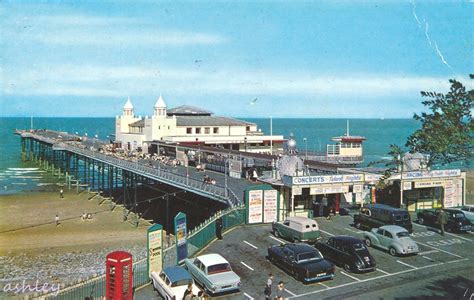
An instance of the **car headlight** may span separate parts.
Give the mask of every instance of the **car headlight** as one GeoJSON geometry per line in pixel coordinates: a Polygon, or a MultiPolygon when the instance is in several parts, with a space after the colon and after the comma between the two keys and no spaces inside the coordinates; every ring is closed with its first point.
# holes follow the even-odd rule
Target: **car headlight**
{"type": "Polygon", "coordinates": [[[214,292],[217,288],[217,287],[213,285],[211,288],[214,292]]]}

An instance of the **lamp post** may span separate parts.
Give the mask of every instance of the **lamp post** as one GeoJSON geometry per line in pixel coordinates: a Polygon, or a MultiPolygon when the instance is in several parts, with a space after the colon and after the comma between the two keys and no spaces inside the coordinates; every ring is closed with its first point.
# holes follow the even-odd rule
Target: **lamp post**
{"type": "Polygon", "coordinates": [[[304,136],[303,140],[305,144],[305,161],[307,158],[307,138],[305,137],[304,136]]]}
{"type": "Polygon", "coordinates": [[[196,142],[198,145],[198,165],[202,164],[201,163],[201,159],[200,161],[201,157],[200,148],[200,143],[198,142],[199,140],[200,139],[196,138],[196,142]]]}
{"type": "Polygon", "coordinates": [[[398,159],[400,175],[400,208],[404,207],[403,206],[403,162],[401,154],[398,154],[398,159]]]}
{"type": "Polygon", "coordinates": [[[245,152],[247,152],[247,137],[244,137],[244,142],[245,152]]]}

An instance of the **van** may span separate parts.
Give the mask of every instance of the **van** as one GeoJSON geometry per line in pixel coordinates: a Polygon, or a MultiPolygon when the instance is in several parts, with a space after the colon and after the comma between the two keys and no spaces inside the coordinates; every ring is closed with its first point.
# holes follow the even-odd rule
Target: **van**
{"type": "Polygon", "coordinates": [[[319,227],[316,221],[312,219],[298,216],[299,217],[289,217],[282,222],[272,222],[272,233],[277,237],[281,237],[288,240],[295,242],[313,242],[317,241],[320,237],[320,232],[319,227]]]}
{"type": "Polygon", "coordinates": [[[362,207],[359,213],[354,215],[354,226],[359,229],[365,229],[370,230],[373,228],[377,228],[386,225],[397,225],[406,229],[411,234],[413,230],[410,216],[407,210],[392,207],[387,205],[381,204],[369,204],[369,205],[362,207]]]}

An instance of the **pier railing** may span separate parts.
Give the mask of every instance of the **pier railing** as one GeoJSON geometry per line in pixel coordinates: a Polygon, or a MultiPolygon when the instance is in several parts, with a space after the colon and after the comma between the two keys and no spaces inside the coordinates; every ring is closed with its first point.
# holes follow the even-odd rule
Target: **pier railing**
{"type": "Polygon", "coordinates": [[[142,176],[156,180],[206,196],[228,204],[232,207],[240,205],[241,201],[229,187],[218,184],[208,184],[199,179],[193,178],[185,174],[181,174],[162,168],[160,164],[156,167],[146,165],[138,161],[131,161],[115,157],[111,155],[102,153],[95,150],[90,150],[85,147],[81,147],[56,139],[25,131],[21,132],[17,131],[22,137],[35,139],[52,145],[54,150],[64,150],[107,163],[138,174],[142,176]]]}

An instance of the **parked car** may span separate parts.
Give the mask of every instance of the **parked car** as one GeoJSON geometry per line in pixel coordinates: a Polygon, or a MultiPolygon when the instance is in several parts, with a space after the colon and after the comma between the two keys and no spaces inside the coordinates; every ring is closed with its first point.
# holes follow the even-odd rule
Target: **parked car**
{"type": "Polygon", "coordinates": [[[186,267],[189,271],[196,282],[203,287],[205,291],[211,294],[226,292],[237,291],[240,289],[241,281],[239,276],[233,271],[229,262],[225,258],[218,254],[207,254],[193,258],[187,258],[184,262],[186,267]]]}
{"type": "Polygon", "coordinates": [[[354,215],[354,226],[359,229],[366,229],[370,230],[373,228],[377,228],[386,225],[397,225],[405,228],[409,233],[413,233],[413,229],[410,216],[407,210],[392,207],[387,205],[381,204],[371,204],[366,206],[362,207],[359,213],[354,215]]]}
{"type": "Polygon", "coordinates": [[[375,270],[376,266],[375,260],[368,250],[363,241],[357,238],[348,236],[335,236],[329,238],[326,242],[317,242],[315,246],[323,255],[327,259],[339,266],[343,267],[346,271],[355,272],[366,272],[375,270]]]}
{"type": "MultiPolygon", "coordinates": [[[[446,231],[451,232],[465,232],[471,230],[471,225],[470,221],[466,218],[464,214],[461,210],[453,209],[442,209],[447,213],[448,217],[448,221],[445,227],[446,231]]],[[[441,209],[425,209],[417,213],[418,224],[425,225],[440,228],[440,225],[437,221],[439,213],[441,209]]]]}
{"type": "Polygon", "coordinates": [[[298,280],[304,283],[333,279],[335,270],[335,265],[329,261],[324,259],[321,253],[313,247],[304,243],[293,243],[274,246],[268,248],[268,259],[273,263],[294,276],[298,280]]]}
{"type": "Polygon", "coordinates": [[[364,232],[364,236],[366,245],[369,246],[381,248],[389,251],[390,255],[394,256],[399,255],[417,254],[419,251],[419,247],[415,242],[410,236],[408,231],[404,228],[399,226],[393,225],[386,225],[379,228],[375,228],[368,232],[364,232]]]}
{"type": "Polygon", "coordinates": [[[272,230],[273,234],[277,237],[281,237],[288,240],[296,242],[313,242],[317,241],[320,237],[320,232],[319,227],[316,221],[312,219],[304,217],[289,217],[282,222],[272,222],[272,230]]]}
{"type": "Polygon", "coordinates": [[[474,225],[474,206],[464,206],[460,208],[460,209],[468,220],[471,222],[471,225],[474,225]]]}
{"type": "Polygon", "coordinates": [[[166,300],[173,300],[182,298],[187,288],[190,283],[192,284],[193,294],[197,295],[200,290],[195,284],[192,277],[186,269],[180,266],[175,266],[163,269],[160,273],[154,272],[151,273],[151,277],[154,289],[166,300]]]}

